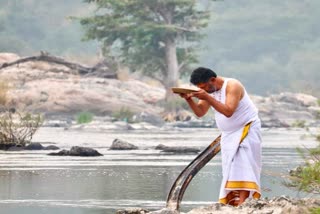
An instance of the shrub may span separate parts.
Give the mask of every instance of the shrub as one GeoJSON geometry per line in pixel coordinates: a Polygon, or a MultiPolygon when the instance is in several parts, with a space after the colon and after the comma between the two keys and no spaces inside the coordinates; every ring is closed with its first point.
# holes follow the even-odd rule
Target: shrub
{"type": "MultiPolygon", "coordinates": [[[[320,155],[320,144],[318,147],[310,149],[309,152],[310,150],[310,155],[313,156],[315,156],[320,155]]],[[[317,137],[319,137],[318,135],[317,137]]]]}
{"type": "Polygon", "coordinates": [[[294,187],[300,190],[307,192],[311,192],[320,193],[320,145],[319,143],[318,147],[310,149],[297,149],[298,151],[305,161],[304,165],[302,166],[297,167],[297,169],[290,171],[291,179],[292,180],[286,184],[289,186],[294,187]]]}
{"type": "Polygon", "coordinates": [[[133,112],[127,107],[121,107],[120,110],[113,112],[112,116],[116,119],[115,120],[121,121],[132,122],[133,122],[133,120],[134,112],[133,112]]]}
{"type": "Polygon", "coordinates": [[[302,167],[300,172],[299,172],[295,175],[298,179],[296,184],[296,188],[297,186],[299,190],[302,190],[308,192],[319,192],[320,184],[320,163],[319,161],[317,162],[312,164],[310,163],[306,163],[306,165],[302,167]]]}
{"type": "Polygon", "coordinates": [[[314,208],[310,210],[311,214],[320,214],[320,208],[314,208]]]}
{"type": "Polygon", "coordinates": [[[23,113],[17,112],[13,109],[7,109],[0,114],[0,144],[14,144],[24,146],[28,143],[30,143],[34,134],[37,130],[42,124],[43,120],[40,114],[23,113]]]}
{"type": "Polygon", "coordinates": [[[306,127],[306,121],[302,120],[299,120],[295,121],[292,125],[293,127],[304,128],[306,127]]]}
{"type": "Polygon", "coordinates": [[[82,124],[89,123],[93,120],[94,115],[92,113],[88,112],[81,112],[77,114],[76,119],[78,124],[82,124]]]}

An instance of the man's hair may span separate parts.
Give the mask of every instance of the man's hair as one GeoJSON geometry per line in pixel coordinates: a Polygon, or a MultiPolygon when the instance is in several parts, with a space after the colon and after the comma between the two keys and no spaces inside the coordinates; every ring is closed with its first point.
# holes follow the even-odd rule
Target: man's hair
{"type": "Polygon", "coordinates": [[[217,74],[212,70],[208,68],[200,67],[196,69],[192,72],[190,79],[190,82],[195,85],[197,85],[201,83],[205,83],[209,81],[209,79],[213,77],[216,78],[217,76],[217,74]]]}

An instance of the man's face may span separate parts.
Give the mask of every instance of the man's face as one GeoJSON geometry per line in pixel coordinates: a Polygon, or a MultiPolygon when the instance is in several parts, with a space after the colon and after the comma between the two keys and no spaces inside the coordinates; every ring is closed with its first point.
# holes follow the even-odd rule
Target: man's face
{"type": "Polygon", "coordinates": [[[216,91],[217,89],[212,80],[212,77],[208,82],[204,83],[200,83],[196,86],[199,88],[204,90],[208,93],[210,94],[216,91]]]}

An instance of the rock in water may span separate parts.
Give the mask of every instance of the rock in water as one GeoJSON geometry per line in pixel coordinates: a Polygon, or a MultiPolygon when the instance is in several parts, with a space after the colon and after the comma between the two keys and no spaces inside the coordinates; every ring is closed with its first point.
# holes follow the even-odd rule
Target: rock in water
{"type": "Polygon", "coordinates": [[[54,156],[69,156],[70,155],[68,150],[62,150],[56,153],[50,153],[47,155],[54,156]]]}
{"type": "Polygon", "coordinates": [[[97,151],[91,148],[75,146],[73,146],[70,150],[70,156],[102,156],[102,154],[101,154],[97,151]]]}
{"type": "Polygon", "coordinates": [[[86,157],[91,156],[104,156],[96,150],[91,148],[85,147],[74,146],[69,150],[71,151],[66,150],[62,150],[56,153],[50,153],[47,155],[58,156],[82,156],[86,157]]]}
{"type": "Polygon", "coordinates": [[[171,147],[161,144],[160,144],[154,148],[157,150],[161,150],[162,152],[175,153],[199,153],[200,151],[201,150],[197,148],[185,147],[182,146],[180,147],[175,146],[171,147]]]}
{"type": "Polygon", "coordinates": [[[44,150],[56,150],[61,149],[59,147],[52,145],[50,145],[46,147],[45,146],[44,150]]]}
{"type": "Polygon", "coordinates": [[[25,147],[25,150],[41,150],[45,148],[39,143],[31,143],[25,147]]]}
{"type": "Polygon", "coordinates": [[[110,150],[134,150],[138,149],[138,147],[125,141],[119,140],[120,139],[115,139],[112,144],[110,148],[110,150]]]}

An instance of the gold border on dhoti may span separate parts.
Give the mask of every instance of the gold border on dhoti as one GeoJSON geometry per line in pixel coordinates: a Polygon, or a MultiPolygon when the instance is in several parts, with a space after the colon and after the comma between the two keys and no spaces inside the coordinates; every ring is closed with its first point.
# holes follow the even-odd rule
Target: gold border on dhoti
{"type": "MultiPolygon", "coordinates": [[[[229,190],[231,189],[232,192],[228,193],[227,197],[219,199],[219,203],[226,204],[230,201],[230,197],[231,199],[235,198],[234,190],[243,190],[254,191],[253,195],[251,196],[255,199],[259,199],[261,197],[260,190],[259,186],[255,183],[257,182],[245,181],[227,181],[225,188],[227,188],[229,190]]],[[[241,138],[239,144],[243,143],[242,142],[248,134],[249,132],[250,126],[252,122],[251,122],[247,124],[246,125],[243,130],[241,138]]]]}

